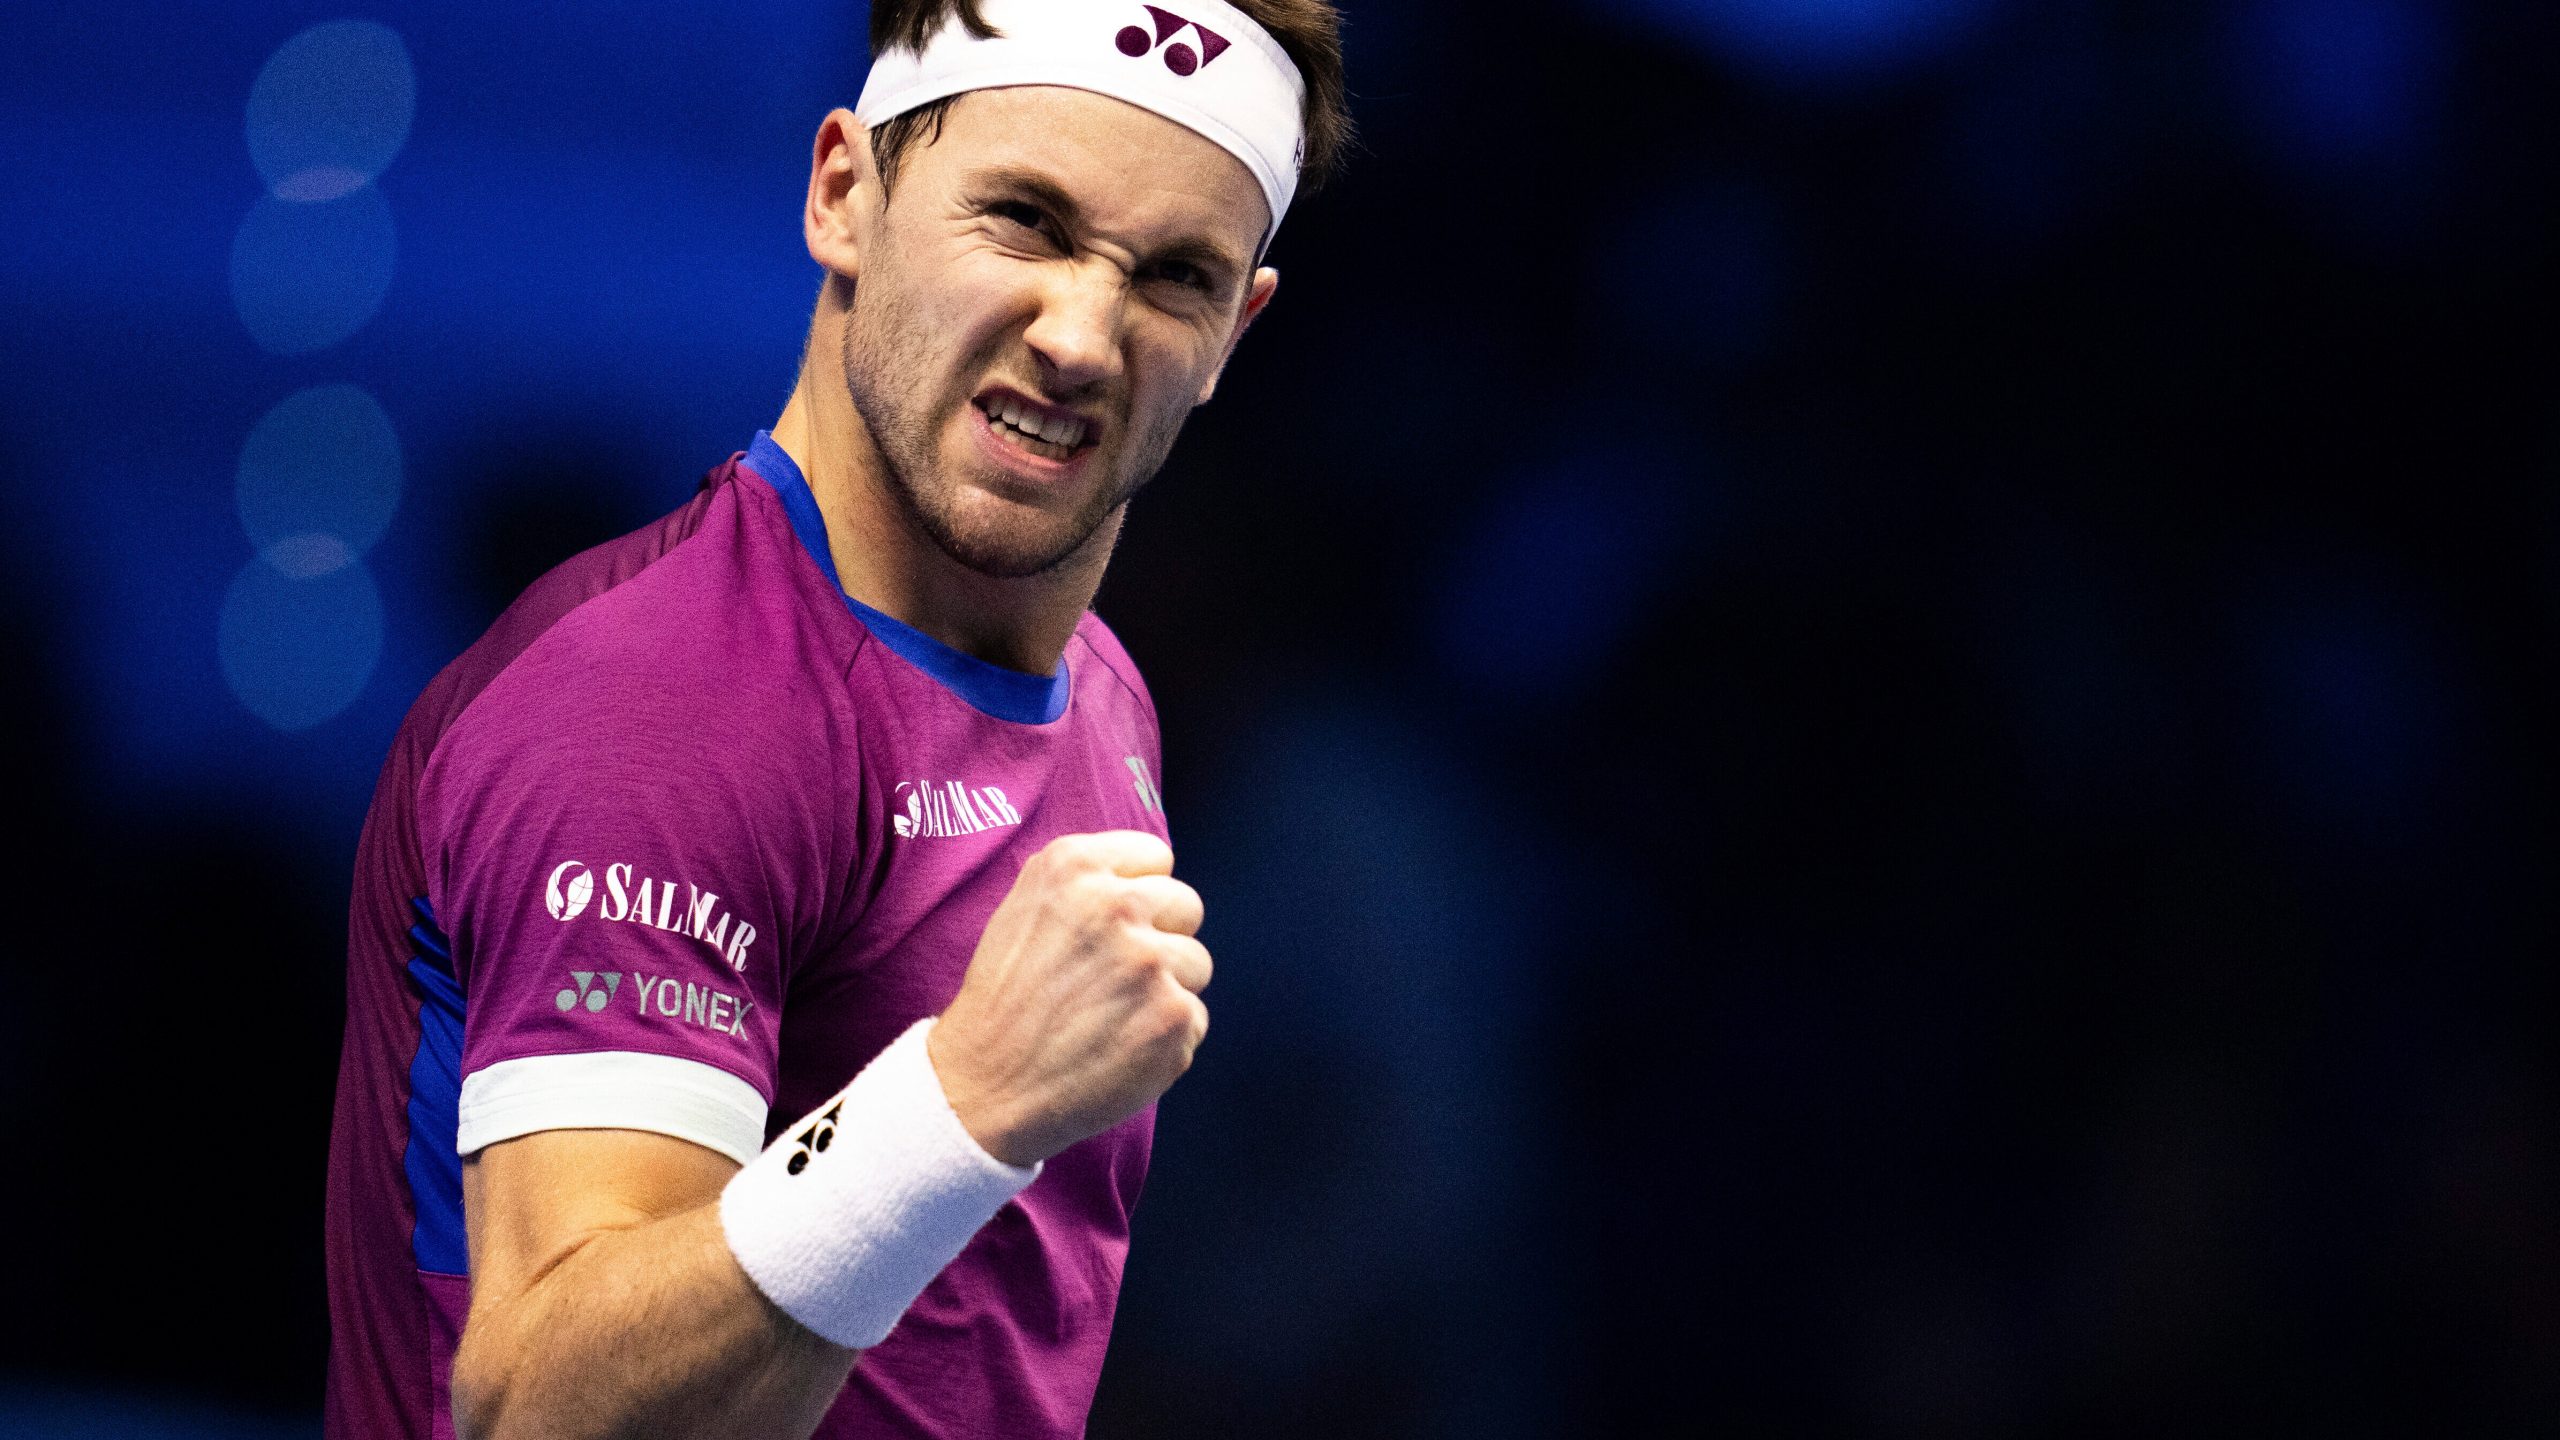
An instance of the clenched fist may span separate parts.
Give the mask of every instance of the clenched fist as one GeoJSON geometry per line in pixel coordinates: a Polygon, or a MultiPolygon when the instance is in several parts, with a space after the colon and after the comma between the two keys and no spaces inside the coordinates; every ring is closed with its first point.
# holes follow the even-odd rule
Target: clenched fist
{"type": "Polygon", "coordinates": [[[1165,841],[1141,831],[1111,831],[1060,837],[1031,858],[984,931],[958,994],[930,1032],[927,1051],[956,1114],[986,1152],[1010,1164],[1029,1165],[1115,1124],[1160,1095],[1187,1069],[1208,1025],[1200,992],[1211,978],[1212,958],[1195,936],[1204,912],[1198,892],[1170,875],[1174,856],[1165,841]]]}

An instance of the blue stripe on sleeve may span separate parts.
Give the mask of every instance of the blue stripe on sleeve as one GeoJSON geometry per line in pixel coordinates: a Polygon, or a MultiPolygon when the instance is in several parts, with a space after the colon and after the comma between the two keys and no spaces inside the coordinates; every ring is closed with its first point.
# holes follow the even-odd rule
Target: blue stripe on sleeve
{"type": "Polygon", "coordinates": [[[463,1029],[463,994],[450,969],[450,947],[424,898],[412,902],[423,918],[409,933],[421,951],[405,967],[412,986],[421,996],[419,1045],[409,1070],[409,1134],[403,1166],[414,1204],[413,1250],[419,1269],[434,1273],[466,1275],[468,1266],[461,1200],[461,1165],[457,1147],[460,1055],[463,1029]]]}

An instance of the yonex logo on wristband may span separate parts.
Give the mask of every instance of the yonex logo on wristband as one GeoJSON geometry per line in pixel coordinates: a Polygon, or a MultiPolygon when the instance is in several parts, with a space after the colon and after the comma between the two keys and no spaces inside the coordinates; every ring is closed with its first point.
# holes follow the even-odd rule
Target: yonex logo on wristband
{"type": "Polygon", "coordinates": [[[1197,50],[1187,43],[1173,43],[1164,49],[1162,58],[1166,68],[1176,75],[1186,77],[1215,60],[1231,46],[1231,41],[1192,21],[1156,6],[1145,5],[1155,31],[1151,38],[1146,27],[1131,25],[1117,32],[1115,42],[1120,52],[1132,58],[1140,58],[1187,27],[1197,33],[1201,43],[1197,50]]]}
{"type": "Polygon", "coordinates": [[[787,1162],[786,1169],[790,1175],[797,1176],[806,1169],[813,1155],[824,1152],[829,1148],[835,1133],[835,1124],[844,1105],[840,1098],[826,1110],[795,1139],[795,1151],[787,1162]]]}
{"type": "Polygon", "coordinates": [[[1010,1167],[981,1151],[949,1106],[925,1047],[934,1019],[919,1019],[861,1070],[845,1089],[796,1120],[724,1185],[718,1207],[722,1233],[740,1267],[764,1296],[807,1328],[841,1346],[860,1350],[879,1344],[917,1297],[1006,1203],[1040,1175],[1042,1166],[1010,1167]],[[843,1161],[817,1164],[840,1141],[847,1148],[843,1161]]]}

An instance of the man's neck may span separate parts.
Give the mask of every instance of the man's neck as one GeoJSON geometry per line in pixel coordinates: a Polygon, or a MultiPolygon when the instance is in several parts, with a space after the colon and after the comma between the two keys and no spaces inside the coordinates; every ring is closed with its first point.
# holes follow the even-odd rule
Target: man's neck
{"type": "Polygon", "coordinates": [[[963,653],[1025,674],[1052,674],[1100,582],[1121,517],[1115,512],[1082,553],[1052,571],[1017,579],[994,579],[959,564],[922,532],[892,492],[876,445],[842,385],[806,371],[770,434],[777,445],[798,465],[826,522],[828,545],[845,593],[963,653]]]}

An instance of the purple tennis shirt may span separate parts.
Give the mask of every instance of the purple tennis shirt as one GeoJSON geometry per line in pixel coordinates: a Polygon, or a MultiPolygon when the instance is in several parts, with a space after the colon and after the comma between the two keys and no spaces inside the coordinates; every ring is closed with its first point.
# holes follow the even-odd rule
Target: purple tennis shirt
{"type": "MultiPolygon", "coordinates": [[[[556,1128],[622,1128],[669,1134],[743,1161],[846,1081],[916,1019],[942,1011],[957,992],[983,926],[1034,850],[1059,835],[1124,827],[1164,834],[1155,710],[1135,667],[1102,622],[1086,614],[1054,676],[1021,675],[966,656],[842,594],[817,506],[792,459],[761,432],[749,450],[712,470],[691,502],[651,526],[573,558],[534,584],[413,706],[386,761],[360,841],[350,927],[348,1011],[329,1162],[326,1242],[332,1327],[326,1426],[331,1437],[450,1437],[449,1367],[470,1297],[460,1191],[461,1156],[510,1137],[556,1128]]],[[[858,1363],[819,1436],[1058,1437],[1081,1435],[1097,1383],[1152,1139],[1152,1106],[1051,1158],[858,1363]]]]}

